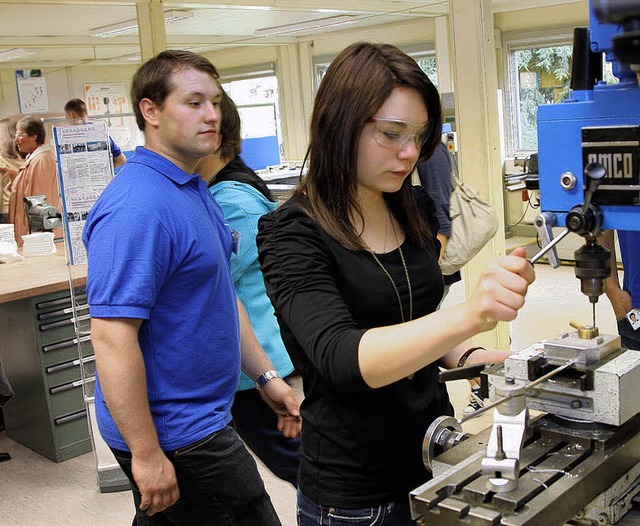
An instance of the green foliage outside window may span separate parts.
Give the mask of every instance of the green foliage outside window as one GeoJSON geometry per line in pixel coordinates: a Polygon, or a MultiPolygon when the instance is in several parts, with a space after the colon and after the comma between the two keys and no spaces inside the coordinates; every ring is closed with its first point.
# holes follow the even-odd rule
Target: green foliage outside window
{"type": "Polygon", "coordinates": [[[558,103],[567,98],[569,90],[572,50],[571,46],[554,46],[556,47],[533,48],[515,51],[515,58],[518,75],[518,109],[519,115],[518,138],[518,149],[529,150],[537,150],[537,109],[540,104],[558,103]]]}
{"type": "Polygon", "coordinates": [[[437,68],[436,58],[418,58],[417,62],[421,69],[426,74],[436,87],[438,87],[438,83],[437,68]]]}

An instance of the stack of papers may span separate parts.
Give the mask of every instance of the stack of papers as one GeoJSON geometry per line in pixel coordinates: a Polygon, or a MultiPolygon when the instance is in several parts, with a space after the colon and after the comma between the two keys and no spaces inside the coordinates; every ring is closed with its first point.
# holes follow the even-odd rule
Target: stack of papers
{"type": "Polygon", "coordinates": [[[23,235],[22,238],[24,243],[22,255],[25,257],[46,256],[56,254],[56,248],[54,242],[54,234],[51,232],[38,232],[33,234],[23,235]]]}

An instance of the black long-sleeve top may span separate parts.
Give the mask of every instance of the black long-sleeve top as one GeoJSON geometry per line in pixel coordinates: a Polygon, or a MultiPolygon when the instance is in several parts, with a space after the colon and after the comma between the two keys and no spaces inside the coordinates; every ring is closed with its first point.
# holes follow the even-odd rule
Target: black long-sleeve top
{"type": "MultiPolygon", "coordinates": [[[[261,219],[257,240],[263,275],[280,325],[283,340],[295,366],[302,376],[305,397],[301,409],[303,419],[301,471],[299,485],[304,494],[320,504],[356,508],[408,498],[408,492],[430,478],[422,462],[422,442],[428,425],[439,415],[453,413],[445,387],[437,382],[438,368],[434,363],[417,372],[412,379],[404,379],[382,388],[372,389],[363,380],[358,363],[358,348],[361,337],[367,329],[401,323],[401,316],[397,298],[391,282],[368,251],[347,251],[300,208],[295,200],[291,200],[261,219]]],[[[402,249],[411,281],[414,319],[433,312],[440,302],[443,292],[443,279],[438,264],[439,243],[434,234],[424,247],[405,240],[402,249]]],[[[392,277],[401,296],[405,319],[409,318],[409,291],[400,255],[397,249],[377,256],[392,277]]],[[[433,202],[422,188],[416,188],[418,199],[433,232],[437,232],[437,219],[433,202]]]]}

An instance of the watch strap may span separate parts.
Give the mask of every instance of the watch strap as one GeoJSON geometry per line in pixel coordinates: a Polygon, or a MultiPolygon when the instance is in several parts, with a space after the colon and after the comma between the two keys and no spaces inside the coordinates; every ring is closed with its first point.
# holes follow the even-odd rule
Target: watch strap
{"type": "Polygon", "coordinates": [[[265,386],[269,381],[275,378],[280,378],[279,373],[275,370],[271,369],[258,376],[255,380],[256,388],[259,390],[265,386]]]}

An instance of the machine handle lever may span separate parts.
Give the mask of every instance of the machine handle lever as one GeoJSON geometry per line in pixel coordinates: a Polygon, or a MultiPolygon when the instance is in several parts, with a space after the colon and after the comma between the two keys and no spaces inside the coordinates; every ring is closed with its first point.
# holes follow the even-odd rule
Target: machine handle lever
{"type": "Polygon", "coordinates": [[[470,379],[478,377],[482,371],[491,366],[492,364],[479,363],[481,364],[475,364],[448,370],[440,371],[438,379],[439,383],[445,383],[445,382],[463,379],[470,379]]]}
{"type": "MultiPolygon", "coordinates": [[[[564,229],[558,236],[552,240],[546,245],[536,254],[528,261],[533,265],[535,263],[550,250],[554,248],[554,247],[571,232],[567,229],[564,229]]],[[[549,263],[555,268],[560,265],[557,258],[557,254],[555,254],[556,265],[554,266],[551,260],[551,256],[549,259],[549,263]]]]}
{"type": "MultiPolygon", "coordinates": [[[[553,240],[553,235],[552,228],[556,226],[557,221],[556,214],[549,212],[544,212],[535,217],[534,224],[541,241],[544,248],[550,245],[553,240]]],[[[552,268],[558,268],[560,265],[559,258],[553,244],[552,250],[547,257],[549,263],[552,268]]],[[[540,252],[530,262],[533,264],[545,253],[540,252]]]]}

